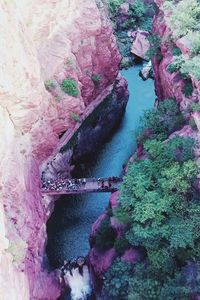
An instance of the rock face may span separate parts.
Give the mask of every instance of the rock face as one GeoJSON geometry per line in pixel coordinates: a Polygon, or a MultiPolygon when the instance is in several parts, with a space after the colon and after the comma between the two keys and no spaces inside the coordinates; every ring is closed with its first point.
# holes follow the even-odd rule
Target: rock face
{"type": "Polygon", "coordinates": [[[168,12],[164,10],[162,5],[166,1],[156,0],[156,3],[159,9],[157,14],[154,19],[153,28],[153,34],[157,35],[160,39],[160,43],[161,55],[153,59],[153,66],[155,78],[155,87],[158,100],[162,100],[168,98],[176,98],[180,105],[183,110],[184,110],[188,103],[196,102],[200,100],[200,95],[199,82],[191,78],[191,80],[193,87],[193,92],[191,96],[185,96],[183,92],[183,88],[185,84],[184,79],[180,76],[179,72],[169,73],[167,69],[169,65],[172,61],[173,54],[172,53],[173,47],[179,48],[181,52],[184,56],[188,57],[190,50],[190,46],[185,38],[178,39],[173,46],[170,42],[172,34],[171,30],[167,24],[168,12]]]}
{"type": "Polygon", "coordinates": [[[51,199],[41,197],[40,189],[40,165],[51,155],[59,143],[59,135],[67,130],[72,131],[77,127],[71,116],[72,111],[82,117],[87,108],[92,111],[94,102],[104,100],[106,91],[112,90],[112,86],[117,76],[120,57],[110,23],[105,16],[103,8],[99,11],[94,0],[60,0],[49,1],[37,0],[8,1],[4,0],[0,4],[1,17],[0,36],[1,47],[0,76],[0,129],[2,144],[0,148],[1,179],[0,222],[1,233],[0,242],[0,297],[5,300],[56,299],[59,294],[59,287],[54,275],[47,273],[44,251],[46,236],[46,223],[53,206],[51,199]],[[60,86],[65,78],[71,78],[76,81],[79,97],[74,97],[64,93],[60,86]]]}

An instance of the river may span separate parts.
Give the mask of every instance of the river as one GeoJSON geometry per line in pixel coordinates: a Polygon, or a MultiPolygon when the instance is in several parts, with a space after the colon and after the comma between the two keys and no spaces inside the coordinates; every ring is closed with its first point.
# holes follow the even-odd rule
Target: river
{"type": "MultiPolygon", "coordinates": [[[[54,212],[48,222],[47,227],[48,238],[47,249],[48,258],[51,266],[56,267],[62,265],[64,259],[71,259],[78,256],[84,256],[88,253],[89,247],[88,240],[92,225],[95,221],[104,211],[108,204],[109,193],[94,193],[76,196],[64,196],[56,201],[54,212]]],[[[145,109],[153,107],[155,99],[154,86],[154,82],[150,79],[144,82],[138,75],[142,65],[138,65],[126,70],[122,70],[122,75],[127,79],[128,83],[130,96],[124,117],[118,129],[93,157],[85,165],[85,171],[78,175],[81,177],[101,177],[118,176],[122,170],[122,164],[125,163],[136,148],[136,143],[134,133],[138,126],[140,117],[145,109]]]]}

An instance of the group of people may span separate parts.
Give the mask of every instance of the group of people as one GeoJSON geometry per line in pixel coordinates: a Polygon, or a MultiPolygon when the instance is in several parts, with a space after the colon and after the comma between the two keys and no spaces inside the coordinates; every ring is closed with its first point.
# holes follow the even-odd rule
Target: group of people
{"type": "Polygon", "coordinates": [[[60,179],[52,180],[54,179],[43,180],[42,183],[42,189],[46,190],[55,191],[60,191],[64,189],[67,190],[75,190],[80,188],[86,185],[86,180],[85,178],[81,178],[81,179],[60,179]]]}
{"type": "Polygon", "coordinates": [[[98,178],[98,186],[103,189],[107,189],[112,187],[113,183],[115,183],[119,181],[120,181],[120,177],[112,176],[113,177],[108,177],[108,179],[100,178],[98,178]]]}
{"type": "MultiPolygon", "coordinates": [[[[57,179],[53,180],[54,179],[50,179],[44,180],[46,179],[42,178],[42,189],[48,191],[59,191],[66,190],[64,191],[71,190],[77,190],[86,188],[86,183],[90,183],[91,182],[95,183],[96,182],[96,178],[91,178],[85,179],[87,178],[73,179],[63,179],[58,177],[57,179]]],[[[118,182],[122,179],[120,177],[112,176],[113,177],[103,178],[98,178],[97,182],[98,184],[98,189],[108,189],[113,187],[114,183],[118,182]]],[[[90,184],[88,188],[91,188],[90,184]]]]}

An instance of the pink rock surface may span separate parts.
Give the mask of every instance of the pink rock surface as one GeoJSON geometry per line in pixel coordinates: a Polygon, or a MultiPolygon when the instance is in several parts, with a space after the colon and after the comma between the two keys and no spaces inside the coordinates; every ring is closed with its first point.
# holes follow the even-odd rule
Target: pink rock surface
{"type": "Polygon", "coordinates": [[[127,226],[123,224],[118,221],[115,217],[111,217],[110,220],[110,222],[113,229],[114,227],[115,231],[116,229],[117,235],[118,238],[123,236],[125,232],[126,227],[127,226]]]}
{"type": "Polygon", "coordinates": [[[98,278],[102,278],[104,274],[109,268],[114,260],[117,256],[117,254],[114,248],[108,249],[110,250],[104,251],[102,252],[95,248],[93,248],[90,250],[89,257],[90,265],[91,265],[95,273],[98,278]]]}
{"type": "Polygon", "coordinates": [[[92,227],[91,233],[90,235],[91,237],[95,236],[103,220],[107,217],[107,213],[105,211],[103,214],[99,216],[99,217],[95,222],[92,227]]]}
{"type": "Polygon", "coordinates": [[[119,191],[112,193],[109,199],[109,201],[111,209],[115,209],[117,206],[119,194],[119,191]]]}
{"type": "Polygon", "coordinates": [[[52,154],[59,143],[59,134],[66,130],[75,130],[75,125],[70,116],[72,111],[82,116],[88,108],[90,112],[94,109],[93,102],[102,100],[105,95],[104,90],[110,90],[117,75],[120,57],[112,31],[112,26],[105,16],[103,8],[99,11],[94,0],[63,0],[48,1],[38,0],[34,1],[26,0],[13,2],[3,0],[0,4],[1,15],[3,22],[0,28],[1,57],[0,66],[1,73],[0,82],[0,134],[3,142],[0,148],[0,173],[1,177],[0,224],[1,231],[0,244],[0,298],[6,300],[10,299],[21,300],[54,300],[59,296],[59,287],[54,274],[47,273],[44,259],[46,236],[46,223],[53,209],[53,200],[47,197],[43,198],[40,192],[40,167],[52,154]],[[67,77],[71,77],[76,80],[80,95],[76,98],[65,94],[60,87],[60,83],[67,77]],[[54,91],[48,93],[43,83],[48,80],[54,80],[56,87],[54,91]],[[91,78],[91,74],[100,74],[101,81],[97,89],[91,78]]]}
{"type": "MultiPolygon", "coordinates": [[[[172,57],[171,46],[166,41],[172,39],[172,34],[171,30],[167,24],[168,15],[168,11],[163,10],[163,6],[162,5],[164,1],[157,1],[156,2],[159,7],[159,11],[154,19],[153,28],[153,33],[158,35],[161,40],[161,46],[162,60],[154,59],[153,62],[153,66],[155,77],[155,87],[158,100],[169,98],[176,98],[179,103],[180,103],[180,107],[184,110],[189,103],[200,99],[200,83],[191,76],[193,87],[193,92],[192,96],[186,97],[183,92],[184,81],[178,72],[170,74],[167,70],[168,66],[172,61],[172,57]]],[[[176,45],[181,51],[186,58],[188,58],[190,54],[191,44],[189,40],[183,37],[176,41],[176,45]]]]}
{"type": "Polygon", "coordinates": [[[127,249],[124,253],[122,257],[122,260],[127,261],[125,262],[135,263],[140,260],[141,256],[141,255],[138,250],[131,248],[129,249],[127,249]]]}
{"type": "Polygon", "coordinates": [[[150,44],[147,38],[147,37],[149,34],[148,32],[140,30],[139,30],[136,32],[135,39],[133,42],[131,49],[131,53],[132,53],[137,56],[143,59],[147,59],[146,54],[150,46],[150,44]]]}

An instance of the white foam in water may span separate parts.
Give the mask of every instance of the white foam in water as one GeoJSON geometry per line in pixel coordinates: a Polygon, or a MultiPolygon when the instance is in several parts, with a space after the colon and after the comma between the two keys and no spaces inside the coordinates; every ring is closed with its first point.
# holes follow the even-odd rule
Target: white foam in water
{"type": "Polygon", "coordinates": [[[71,299],[74,300],[85,300],[91,293],[90,277],[88,268],[87,266],[83,266],[83,275],[80,274],[78,268],[74,269],[71,270],[72,274],[72,276],[69,271],[65,274],[65,281],[67,285],[68,283],[71,289],[71,299]]]}

